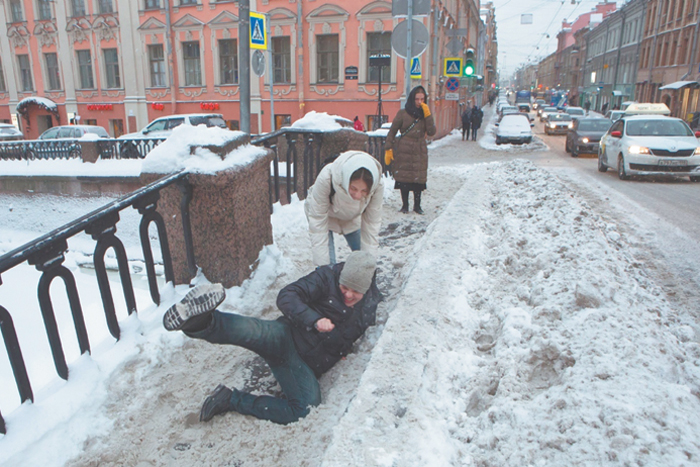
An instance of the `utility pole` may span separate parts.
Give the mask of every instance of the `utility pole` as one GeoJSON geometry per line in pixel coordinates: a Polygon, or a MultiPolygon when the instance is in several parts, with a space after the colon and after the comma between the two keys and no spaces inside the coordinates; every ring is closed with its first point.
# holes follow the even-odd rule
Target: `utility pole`
{"type": "Polygon", "coordinates": [[[239,0],[239,39],[240,89],[240,115],[239,126],[241,131],[250,134],[250,35],[250,4],[249,0],[239,0]]]}
{"type": "Polygon", "coordinates": [[[411,77],[410,70],[411,72],[412,46],[412,33],[413,11],[413,0],[408,0],[407,5],[407,51],[405,61],[405,82],[406,100],[409,96],[411,91],[411,77]]]}

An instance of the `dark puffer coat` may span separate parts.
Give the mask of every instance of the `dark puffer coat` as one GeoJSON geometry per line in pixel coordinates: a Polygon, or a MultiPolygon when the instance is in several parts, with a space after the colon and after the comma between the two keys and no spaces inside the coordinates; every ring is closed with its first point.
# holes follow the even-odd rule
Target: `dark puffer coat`
{"type": "Polygon", "coordinates": [[[283,288],[278,294],[277,305],[285,317],[279,318],[290,325],[296,348],[300,356],[318,376],[330,369],[333,365],[352,350],[353,344],[375,320],[377,304],[380,298],[375,286],[368,291],[360,302],[349,308],[344,303],[339,284],[339,279],[344,263],[319,267],[310,274],[283,288]],[[317,321],[324,317],[330,319],[336,327],[330,332],[319,332],[314,326],[317,321]]]}
{"type": "MultiPolygon", "coordinates": [[[[392,165],[395,182],[406,183],[416,183],[423,184],[427,183],[428,155],[427,144],[425,139],[426,135],[431,136],[435,135],[436,128],[433,116],[423,117],[421,109],[417,109],[420,115],[416,118],[405,109],[401,109],[394,119],[386,139],[385,150],[392,149],[394,158],[392,165]],[[396,136],[399,129],[402,135],[397,144],[396,136]],[[407,133],[408,128],[417,120],[418,120],[411,130],[407,133]]],[[[422,87],[418,86],[412,90],[407,101],[414,102],[416,92],[420,90],[427,96],[422,87]]],[[[406,107],[410,109],[408,102],[406,107]]]]}

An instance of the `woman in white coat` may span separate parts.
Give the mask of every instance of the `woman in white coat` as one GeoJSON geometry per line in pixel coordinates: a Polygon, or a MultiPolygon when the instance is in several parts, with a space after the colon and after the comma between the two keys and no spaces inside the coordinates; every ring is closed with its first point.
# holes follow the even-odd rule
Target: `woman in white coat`
{"type": "Polygon", "coordinates": [[[381,163],[363,151],[348,151],[341,154],[331,163],[323,167],[314,184],[309,190],[305,203],[305,212],[308,219],[314,265],[318,266],[336,263],[333,232],[344,235],[352,251],[360,250],[367,251],[376,256],[381,219],[384,184],[381,175],[381,163]]]}

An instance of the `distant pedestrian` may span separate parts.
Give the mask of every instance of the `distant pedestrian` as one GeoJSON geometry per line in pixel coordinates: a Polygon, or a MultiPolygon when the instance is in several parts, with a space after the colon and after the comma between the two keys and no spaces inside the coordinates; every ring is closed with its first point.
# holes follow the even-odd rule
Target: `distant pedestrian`
{"type": "Polygon", "coordinates": [[[601,111],[604,116],[608,108],[608,104],[607,102],[603,104],[601,110],[601,111]]]}
{"type": "Polygon", "coordinates": [[[471,133],[472,131],[471,139],[476,142],[477,137],[477,133],[482,123],[483,117],[483,112],[478,106],[474,106],[472,110],[470,119],[471,123],[471,133]]]}
{"type": "Polygon", "coordinates": [[[586,100],[584,105],[585,111],[586,109],[586,114],[588,114],[590,110],[591,104],[590,100],[586,100]]]}
{"type": "Polygon", "coordinates": [[[363,123],[359,120],[358,116],[355,116],[354,121],[354,129],[357,131],[364,132],[365,130],[363,123]]]}
{"type": "Polygon", "coordinates": [[[461,115],[462,127],[462,140],[468,140],[470,136],[471,120],[471,112],[472,110],[470,105],[468,104],[465,110],[461,115]]]}

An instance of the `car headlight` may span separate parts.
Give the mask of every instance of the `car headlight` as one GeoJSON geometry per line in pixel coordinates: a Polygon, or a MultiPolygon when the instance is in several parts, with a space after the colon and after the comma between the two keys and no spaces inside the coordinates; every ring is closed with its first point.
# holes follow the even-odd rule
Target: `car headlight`
{"type": "Polygon", "coordinates": [[[552,123],[551,122],[549,126],[551,126],[549,127],[553,129],[556,128],[556,124],[552,123]]]}
{"type": "Polygon", "coordinates": [[[630,146],[628,150],[630,154],[650,154],[650,152],[649,148],[645,147],[637,146],[630,146]]]}
{"type": "Polygon", "coordinates": [[[589,143],[589,139],[588,137],[584,137],[580,139],[581,142],[585,144],[589,143]]]}
{"type": "Polygon", "coordinates": [[[694,155],[700,155],[700,147],[699,147],[694,151],[694,155]]]}
{"type": "Polygon", "coordinates": [[[571,123],[568,124],[568,128],[571,129],[573,129],[574,125],[572,121],[571,123]]]}

